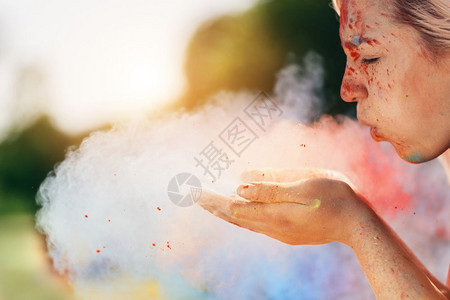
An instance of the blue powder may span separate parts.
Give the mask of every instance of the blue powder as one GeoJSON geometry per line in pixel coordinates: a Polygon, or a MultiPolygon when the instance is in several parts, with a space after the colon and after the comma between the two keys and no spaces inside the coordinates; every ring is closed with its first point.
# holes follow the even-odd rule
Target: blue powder
{"type": "Polygon", "coordinates": [[[423,159],[421,154],[417,153],[414,153],[406,157],[406,160],[414,163],[418,163],[422,162],[422,158],[423,159]]]}
{"type": "Polygon", "coordinates": [[[352,38],[352,43],[357,46],[359,46],[361,43],[361,39],[359,35],[355,36],[352,38]]]}

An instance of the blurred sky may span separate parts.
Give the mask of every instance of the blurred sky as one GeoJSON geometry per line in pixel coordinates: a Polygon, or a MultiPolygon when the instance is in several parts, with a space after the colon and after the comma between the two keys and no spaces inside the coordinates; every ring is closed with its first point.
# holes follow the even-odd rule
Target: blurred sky
{"type": "Polygon", "coordinates": [[[226,13],[237,13],[254,5],[258,0],[192,0],[188,1],[178,0],[157,1],[153,0],[0,0],[0,133],[19,118],[21,123],[42,111],[48,113],[59,127],[69,133],[77,133],[105,123],[130,117],[139,112],[148,111],[164,103],[175,100],[182,92],[185,84],[183,72],[184,51],[191,36],[199,25],[207,20],[226,13]]]}

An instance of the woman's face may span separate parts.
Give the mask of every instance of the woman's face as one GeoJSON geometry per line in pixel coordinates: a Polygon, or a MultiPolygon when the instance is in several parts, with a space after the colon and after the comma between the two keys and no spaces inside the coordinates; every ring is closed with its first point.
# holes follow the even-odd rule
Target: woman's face
{"type": "Polygon", "coordinates": [[[357,119],[363,124],[371,127],[371,135],[377,141],[389,141],[395,148],[400,157],[410,162],[419,163],[435,158],[450,148],[450,55],[436,59],[437,64],[432,63],[428,54],[421,45],[418,33],[409,26],[393,23],[387,14],[389,9],[382,5],[384,1],[370,0],[342,0],[340,7],[340,35],[343,47],[347,57],[347,64],[341,88],[341,97],[348,102],[357,102],[357,119]]]}

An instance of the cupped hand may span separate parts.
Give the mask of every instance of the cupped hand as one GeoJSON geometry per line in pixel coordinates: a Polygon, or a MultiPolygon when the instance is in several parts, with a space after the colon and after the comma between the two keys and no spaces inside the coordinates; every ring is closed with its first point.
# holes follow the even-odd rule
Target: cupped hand
{"type": "Polygon", "coordinates": [[[313,169],[295,170],[272,169],[245,171],[241,177],[249,183],[237,187],[237,196],[224,196],[208,190],[203,190],[198,204],[215,215],[231,223],[271,237],[285,243],[293,245],[320,244],[336,241],[347,243],[351,233],[351,229],[370,208],[355,192],[345,177],[336,172],[313,169]]]}

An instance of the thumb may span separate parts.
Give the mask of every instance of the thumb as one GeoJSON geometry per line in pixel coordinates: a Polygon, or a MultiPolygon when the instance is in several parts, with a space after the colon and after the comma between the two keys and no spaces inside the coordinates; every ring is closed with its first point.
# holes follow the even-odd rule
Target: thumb
{"type": "Polygon", "coordinates": [[[252,183],[239,186],[237,189],[237,194],[243,198],[251,201],[268,203],[289,202],[294,202],[292,197],[290,197],[291,192],[289,183],[269,182],[252,182],[252,183]]]}

